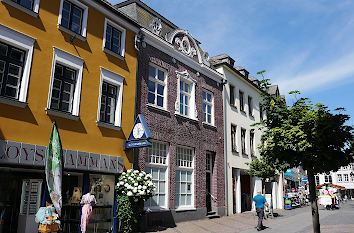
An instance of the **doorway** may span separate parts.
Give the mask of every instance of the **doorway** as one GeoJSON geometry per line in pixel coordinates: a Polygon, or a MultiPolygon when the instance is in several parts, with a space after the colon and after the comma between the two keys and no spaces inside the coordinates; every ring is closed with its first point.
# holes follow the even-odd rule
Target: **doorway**
{"type": "Polygon", "coordinates": [[[207,212],[211,212],[212,210],[212,200],[214,199],[212,195],[213,192],[212,185],[213,169],[215,161],[215,157],[214,153],[212,153],[208,152],[206,155],[206,204],[207,212]]]}
{"type": "Polygon", "coordinates": [[[251,179],[250,175],[242,175],[240,176],[241,186],[241,212],[250,211],[252,206],[251,198],[252,198],[251,194],[251,190],[250,186],[251,182],[250,183],[251,179]]]}

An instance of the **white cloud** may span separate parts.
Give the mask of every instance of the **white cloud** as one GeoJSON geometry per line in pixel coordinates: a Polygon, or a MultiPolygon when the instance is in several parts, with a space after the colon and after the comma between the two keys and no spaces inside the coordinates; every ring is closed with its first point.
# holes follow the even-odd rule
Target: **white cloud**
{"type": "Polygon", "coordinates": [[[283,77],[279,80],[274,83],[278,84],[283,94],[292,90],[296,90],[305,91],[313,90],[319,88],[327,88],[332,85],[336,85],[340,82],[347,81],[354,81],[354,53],[350,54],[342,57],[325,65],[320,66],[313,70],[299,70],[298,74],[294,77],[288,76],[283,77]]]}

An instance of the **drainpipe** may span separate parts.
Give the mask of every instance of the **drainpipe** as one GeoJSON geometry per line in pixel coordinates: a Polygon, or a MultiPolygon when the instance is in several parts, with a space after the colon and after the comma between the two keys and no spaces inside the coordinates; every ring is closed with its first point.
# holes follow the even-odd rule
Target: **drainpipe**
{"type": "Polygon", "coordinates": [[[225,169],[224,173],[225,177],[225,203],[226,215],[229,215],[228,208],[229,210],[228,195],[228,169],[229,171],[227,160],[227,136],[226,129],[227,131],[226,120],[226,100],[225,85],[227,82],[227,80],[224,80],[221,84],[223,87],[223,114],[224,132],[224,165],[225,169]]]}

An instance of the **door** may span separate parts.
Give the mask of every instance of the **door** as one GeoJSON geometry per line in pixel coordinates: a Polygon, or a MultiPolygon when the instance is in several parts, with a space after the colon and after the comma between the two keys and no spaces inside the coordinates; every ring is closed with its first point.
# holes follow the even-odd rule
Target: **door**
{"type": "Polygon", "coordinates": [[[214,198],[213,197],[212,192],[213,194],[212,185],[213,170],[215,159],[215,157],[213,153],[207,153],[206,158],[206,204],[207,212],[213,211],[212,210],[212,202],[214,198]]]}
{"type": "Polygon", "coordinates": [[[17,233],[29,233],[38,232],[38,223],[35,222],[35,216],[40,206],[41,191],[42,183],[42,179],[26,179],[22,181],[21,203],[20,208],[20,212],[18,218],[18,226],[17,233]]]}
{"type": "Polygon", "coordinates": [[[241,183],[241,212],[248,211],[250,211],[252,206],[252,205],[251,198],[252,200],[251,194],[251,190],[250,185],[251,177],[248,175],[241,175],[240,179],[241,183]]]}

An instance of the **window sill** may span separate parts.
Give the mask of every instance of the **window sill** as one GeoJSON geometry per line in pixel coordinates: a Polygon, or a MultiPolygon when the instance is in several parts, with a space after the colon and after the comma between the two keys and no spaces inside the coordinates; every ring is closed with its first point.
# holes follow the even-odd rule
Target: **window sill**
{"type": "Polygon", "coordinates": [[[125,57],[120,54],[118,54],[106,48],[105,48],[102,50],[106,53],[118,58],[122,60],[125,60],[125,57]]]}
{"type": "Polygon", "coordinates": [[[11,0],[0,0],[3,2],[7,3],[9,5],[13,6],[13,7],[18,9],[36,18],[38,18],[38,16],[39,14],[33,11],[22,6],[17,3],[16,3],[11,0]]]}
{"type": "Polygon", "coordinates": [[[96,125],[99,127],[102,127],[111,129],[116,130],[118,131],[122,129],[122,127],[113,125],[114,124],[111,124],[99,121],[96,121],[96,125]]]}
{"type": "Polygon", "coordinates": [[[196,211],[196,208],[192,207],[177,207],[179,208],[175,209],[176,212],[180,212],[191,211],[196,211]]]}
{"type": "Polygon", "coordinates": [[[212,129],[216,129],[218,128],[214,125],[204,122],[202,122],[203,126],[205,127],[214,128],[212,129]]]}
{"type": "Polygon", "coordinates": [[[242,110],[241,108],[240,112],[246,115],[247,115],[245,111],[246,110],[242,110]]]}
{"type": "Polygon", "coordinates": [[[144,207],[144,211],[149,213],[158,212],[168,212],[169,210],[165,208],[161,207],[144,207]]]}
{"type": "Polygon", "coordinates": [[[230,104],[231,108],[234,108],[232,109],[237,110],[237,106],[233,104],[230,104]]]}
{"type": "Polygon", "coordinates": [[[45,111],[46,109],[46,114],[49,115],[55,116],[68,119],[71,120],[77,121],[79,120],[79,116],[75,116],[69,113],[59,111],[46,108],[45,111]]]}
{"type": "Polygon", "coordinates": [[[149,103],[148,102],[147,107],[150,108],[160,111],[164,113],[166,113],[170,114],[170,112],[168,110],[161,107],[159,107],[155,105],[149,103]]]}
{"type": "Polygon", "coordinates": [[[234,154],[238,154],[239,152],[236,150],[232,150],[233,155],[234,154]]]}
{"type": "Polygon", "coordinates": [[[178,117],[188,120],[193,121],[199,123],[198,119],[194,119],[187,116],[181,115],[181,114],[176,112],[175,115],[177,117],[178,117]]]}
{"type": "Polygon", "coordinates": [[[22,102],[17,100],[4,97],[1,96],[0,99],[0,103],[1,103],[17,107],[24,108],[29,104],[26,102],[22,102]]]}
{"type": "Polygon", "coordinates": [[[75,38],[77,38],[83,41],[86,41],[86,37],[83,37],[83,36],[72,31],[66,28],[59,24],[58,27],[58,29],[71,35],[75,38]]]}

